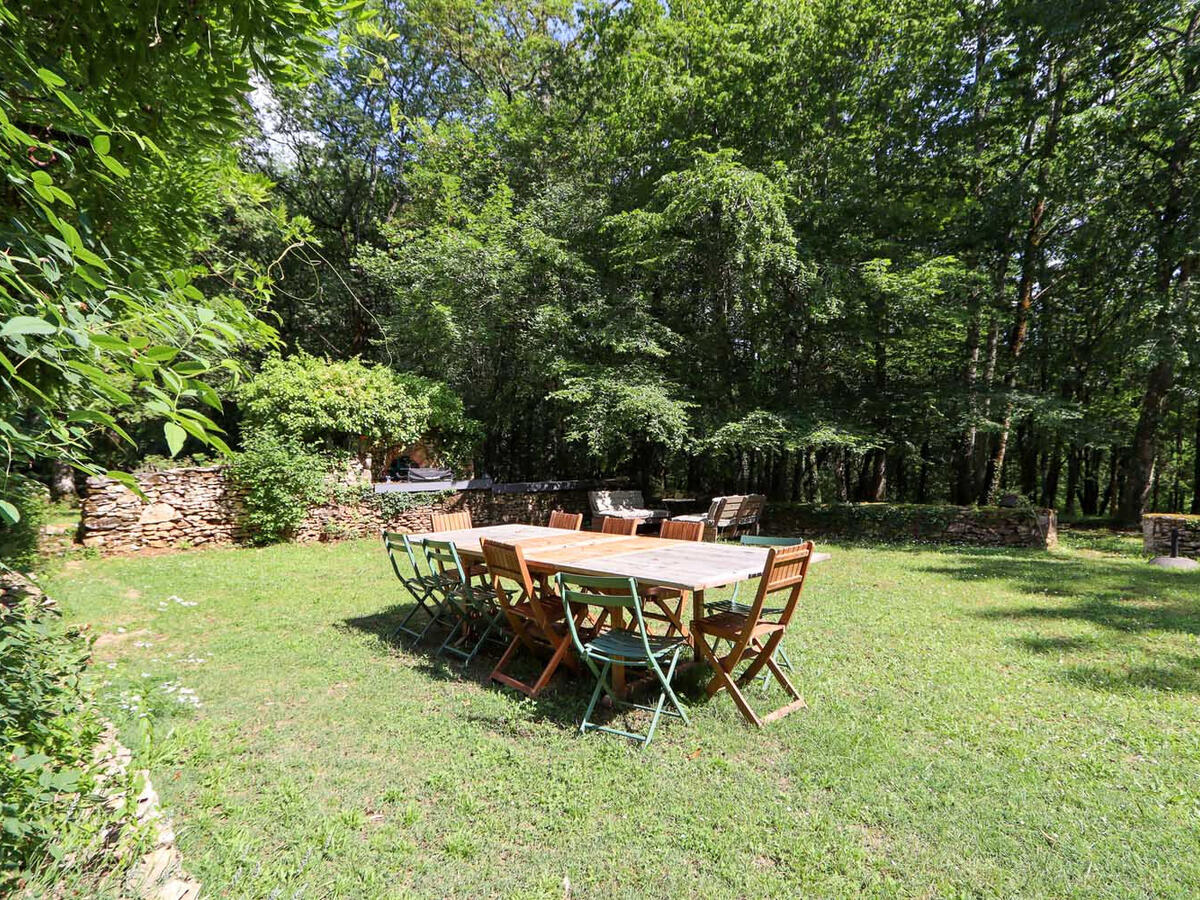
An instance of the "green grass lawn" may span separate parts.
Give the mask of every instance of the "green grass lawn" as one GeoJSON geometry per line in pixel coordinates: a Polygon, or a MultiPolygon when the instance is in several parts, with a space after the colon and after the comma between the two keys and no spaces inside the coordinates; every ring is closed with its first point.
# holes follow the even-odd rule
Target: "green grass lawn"
{"type": "Polygon", "coordinates": [[[667,718],[646,753],[614,737],[576,733],[588,685],[564,680],[536,703],[487,683],[487,662],[465,671],[381,638],[406,602],[376,542],[225,550],[69,563],[48,581],[71,620],[90,622],[99,634],[96,669],[112,712],[128,728],[139,712],[154,721],[153,775],[174,819],[187,866],[211,896],[281,898],[426,896],[503,897],[1022,896],[1196,896],[1200,884],[1200,575],[1150,569],[1115,538],[1094,549],[1082,538],[1054,553],[831,545],[835,558],[815,568],[787,642],[809,707],[757,733],[743,724],[727,696],[704,703],[691,691],[692,728],[667,718]]]}

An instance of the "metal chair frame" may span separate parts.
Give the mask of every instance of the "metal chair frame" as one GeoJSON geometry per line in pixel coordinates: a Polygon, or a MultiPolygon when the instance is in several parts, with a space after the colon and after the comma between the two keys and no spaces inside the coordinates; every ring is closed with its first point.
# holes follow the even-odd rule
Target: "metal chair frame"
{"type": "Polygon", "coordinates": [[[675,716],[690,724],[687,714],[670,684],[687,641],[681,636],[669,637],[652,635],[647,628],[636,581],[632,578],[572,575],[560,573],[555,577],[575,651],[597,679],[580,727],[580,732],[599,731],[624,737],[639,743],[643,749],[649,745],[663,714],[675,716]],[[610,676],[613,665],[649,668],[661,686],[657,703],[653,706],[635,703],[624,699],[613,687],[610,676]],[[648,730],[643,734],[599,724],[591,719],[596,706],[605,693],[615,706],[638,709],[653,713],[648,730]],[[576,624],[580,609],[597,606],[601,611],[594,624],[596,633],[585,641],[576,624]],[[630,611],[635,629],[629,630],[619,618],[622,611],[630,611]],[[668,699],[673,709],[665,708],[668,699]],[[661,665],[666,662],[666,673],[661,665]]]}
{"type": "Polygon", "coordinates": [[[409,535],[389,532],[383,528],[381,535],[393,572],[416,602],[392,632],[390,636],[394,638],[403,633],[413,638],[415,642],[419,642],[431,626],[439,617],[438,601],[432,594],[436,579],[426,559],[423,571],[417,554],[414,550],[409,535]],[[403,573],[396,552],[401,546],[405,551],[412,573],[411,577],[403,573]],[[423,612],[429,620],[420,632],[408,624],[418,612],[423,612]]]}
{"type": "Polygon", "coordinates": [[[463,563],[453,542],[426,538],[423,545],[428,564],[436,579],[432,592],[439,597],[440,608],[454,620],[448,633],[437,650],[438,655],[449,653],[460,658],[469,665],[491,636],[500,629],[504,613],[494,604],[487,601],[488,593],[473,587],[468,574],[468,569],[463,563]],[[455,636],[460,633],[465,649],[453,643],[455,636]]]}

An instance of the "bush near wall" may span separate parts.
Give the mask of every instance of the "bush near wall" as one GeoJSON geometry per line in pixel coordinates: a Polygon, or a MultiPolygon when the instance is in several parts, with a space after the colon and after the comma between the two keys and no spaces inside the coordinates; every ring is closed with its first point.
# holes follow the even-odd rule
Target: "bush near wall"
{"type": "Polygon", "coordinates": [[[875,503],[865,504],[805,504],[769,503],[764,517],[763,530],[770,534],[834,537],[888,541],[912,540],[997,546],[1026,546],[1049,548],[1057,546],[1057,518],[1054,510],[1026,508],[970,507],[939,505],[875,503]]]}

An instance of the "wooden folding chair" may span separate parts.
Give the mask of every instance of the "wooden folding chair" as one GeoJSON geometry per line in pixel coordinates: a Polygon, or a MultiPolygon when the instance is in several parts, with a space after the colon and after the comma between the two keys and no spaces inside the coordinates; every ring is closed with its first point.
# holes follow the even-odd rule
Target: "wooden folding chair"
{"type": "MultiPolygon", "coordinates": [[[[739,595],[742,583],[734,584],[734,590],[731,597],[704,604],[707,612],[735,612],[745,615],[750,611],[750,605],[739,601],[739,595]]],[[[793,546],[804,543],[803,539],[796,537],[781,537],[754,535],[743,535],[739,542],[744,546],[770,547],[793,546]]],[[[780,667],[786,671],[793,671],[794,667],[781,643],[774,656],[780,667]]],[[[769,684],[770,674],[769,668],[762,671],[762,688],[765,692],[769,684]]],[[[772,608],[764,607],[762,613],[769,616],[777,614],[782,611],[781,607],[772,608]]]]}
{"type": "Polygon", "coordinates": [[[609,516],[602,519],[600,532],[604,534],[609,534],[627,536],[631,536],[636,535],[637,528],[641,521],[639,518],[626,518],[613,516],[609,516]]]}
{"type": "MultiPolygon", "coordinates": [[[[677,589],[658,586],[649,586],[641,589],[640,594],[647,603],[652,603],[662,608],[665,614],[669,608],[667,603],[675,603],[674,617],[644,609],[644,619],[668,623],[666,634],[671,636],[676,630],[674,622],[681,621],[682,607],[685,600],[684,592],[677,589]]],[[[662,523],[659,537],[665,539],[701,542],[704,536],[705,522],[698,520],[681,521],[669,520],[662,523]]]]}
{"type": "Polygon", "coordinates": [[[690,623],[696,647],[714,670],[714,676],[707,686],[707,693],[712,696],[722,689],[727,690],[746,719],[758,727],[805,706],[805,701],[773,658],[794,613],[803,587],[814,544],[808,541],[789,547],[771,547],[755,599],[746,612],[726,611],[705,616],[690,623]],[[793,700],[761,718],[750,706],[741,689],[752,681],[764,665],[793,700]],[[788,591],[784,605],[774,614],[765,609],[768,596],[788,591]],[[717,656],[717,642],[724,640],[732,645],[728,653],[717,656]],[[743,660],[750,664],[735,678],[734,671],[743,660]]]}
{"type": "MultiPolygon", "coordinates": [[[[515,635],[491,674],[491,679],[514,688],[535,699],[548,683],[562,662],[576,672],[580,668],[571,650],[571,633],[565,623],[565,609],[557,597],[543,598],[535,587],[520,546],[485,539],[480,542],[497,601],[515,635]],[[549,657],[538,678],[531,683],[523,682],[504,671],[521,646],[537,657],[549,657]],[[504,581],[513,584],[517,589],[510,593],[504,586],[504,581]]],[[[585,607],[581,612],[577,628],[584,628],[585,607]]]]}
{"type": "MultiPolygon", "coordinates": [[[[469,529],[473,527],[471,514],[469,508],[457,512],[441,513],[431,513],[431,530],[436,533],[469,529]]],[[[486,575],[486,567],[480,563],[472,563],[467,566],[466,573],[468,578],[476,578],[480,580],[480,588],[486,590],[487,586],[486,575]]]]}
{"type": "Polygon", "coordinates": [[[456,512],[431,514],[431,531],[440,532],[469,529],[473,527],[470,510],[466,509],[456,512]]]}
{"type": "Polygon", "coordinates": [[[551,512],[549,519],[548,527],[553,528],[577,531],[581,530],[583,519],[583,513],[569,513],[559,510],[555,510],[551,512]]]}

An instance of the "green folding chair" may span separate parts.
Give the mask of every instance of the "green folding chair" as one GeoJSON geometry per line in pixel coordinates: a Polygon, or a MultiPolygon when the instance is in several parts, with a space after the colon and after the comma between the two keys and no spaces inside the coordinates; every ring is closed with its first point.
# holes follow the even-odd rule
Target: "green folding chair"
{"type": "MultiPolygon", "coordinates": [[[[730,612],[742,615],[749,614],[751,606],[738,601],[741,582],[734,585],[734,594],[729,598],[705,604],[705,610],[713,612],[730,612]]],[[[791,537],[778,537],[754,535],[743,535],[739,542],[745,546],[778,547],[794,546],[803,543],[803,539],[791,537]]],[[[794,671],[794,667],[781,643],[773,657],[782,670],[794,671]]],[[[765,669],[762,678],[762,689],[766,690],[769,685],[770,671],[765,669]]],[[[782,607],[777,608],[764,608],[761,613],[769,615],[776,615],[782,612],[782,607]]]]}
{"type": "Polygon", "coordinates": [[[690,724],[686,713],[670,684],[682,652],[688,644],[682,636],[657,636],[647,629],[636,581],[632,578],[571,575],[560,573],[556,576],[558,592],[564,605],[565,617],[577,653],[598,680],[579,727],[582,734],[592,730],[618,735],[640,743],[643,749],[650,744],[662,714],[675,716],[690,724]],[[611,670],[614,665],[649,669],[662,686],[655,706],[632,703],[617,695],[611,683],[611,670]],[[648,730],[640,734],[598,724],[591,719],[602,694],[607,694],[615,706],[645,710],[653,714],[648,730]],[[599,608],[600,612],[593,624],[598,633],[584,641],[580,635],[575,614],[582,605],[599,608]],[[617,625],[620,612],[629,612],[631,620],[617,625]],[[664,708],[669,699],[672,709],[664,708]]]}
{"type": "Polygon", "coordinates": [[[435,581],[432,591],[438,602],[440,618],[450,624],[449,632],[438,649],[437,655],[452,654],[469,664],[492,636],[504,643],[499,632],[503,615],[490,592],[472,587],[467,568],[463,563],[453,542],[427,539],[423,543],[424,551],[435,581]],[[461,647],[455,644],[456,635],[460,635],[461,647]]]}
{"type": "Polygon", "coordinates": [[[395,575],[416,602],[391,634],[393,638],[403,633],[419,642],[429,627],[438,617],[437,601],[431,595],[437,580],[424,557],[417,554],[407,534],[392,533],[382,529],[382,539],[395,575]],[[427,624],[419,631],[409,624],[418,612],[425,614],[428,620],[427,624]],[[408,558],[410,575],[406,574],[397,557],[401,547],[408,558]]]}

